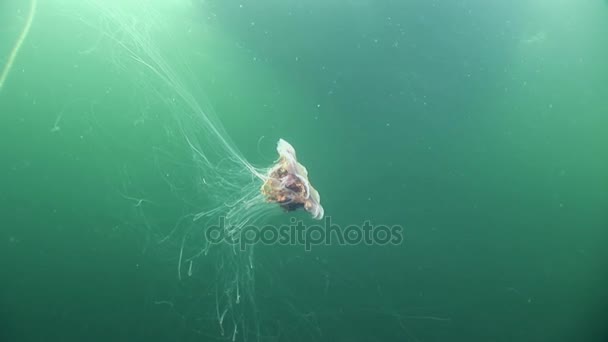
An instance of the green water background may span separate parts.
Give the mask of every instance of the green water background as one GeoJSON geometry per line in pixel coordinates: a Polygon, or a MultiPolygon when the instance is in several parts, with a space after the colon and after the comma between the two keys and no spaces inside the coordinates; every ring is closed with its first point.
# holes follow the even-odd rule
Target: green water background
{"type": "MultiPolygon", "coordinates": [[[[183,53],[202,86],[192,91],[201,102],[212,105],[230,137],[249,160],[261,166],[273,159],[274,142],[281,136],[295,145],[321,195],[326,214],[341,225],[372,222],[403,225],[406,238],[401,246],[318,246],[308,253],[299,248],[262,247],[256,251],[260,271],[256,280],[258,308],[274,335],[261,338],[270,341],[604,341],[607,336],[608,191],[608,38],[608,7],[603,1],[393,1],[305,2],[264,0],[259,2],[211,1],[189,5],[165,3],[160,12],[176,40],[160,44],[179,48],[165,51],[171,64],[183,53]]],[[[156,168],[150,146],[161,144],[170,119],[152,106],[157,95],[119,81],[128,70],[120,70],[122,54],[106,46],[86,23],[68,2],[41,3],[32,30],[0,95],[0,193],[2,221],[0,232],[0,338],[5,341],[130,340],[210,340],[196,331],[196,310],[186,305],[174,310],[156,302],[169,298],[197,306],[213,305],[195,283],[181,284],[175,277],[176,250],[169,247],[161,255],[150,252],[150,232],[145,219],[153,216],[167,225],[182,213],[184,203],[164,203],[150,215],[124,196],[157,198],[168,192],[156,168]]],[[[23,24],[27,4],[6,2],[0,6],[0,55],[4,62],[23,24]]],[[[196,279],[202,286],[209,281],[202,270],[196,279]]],[[[189,177],[197,171],[182,170],[189,177]]]]}

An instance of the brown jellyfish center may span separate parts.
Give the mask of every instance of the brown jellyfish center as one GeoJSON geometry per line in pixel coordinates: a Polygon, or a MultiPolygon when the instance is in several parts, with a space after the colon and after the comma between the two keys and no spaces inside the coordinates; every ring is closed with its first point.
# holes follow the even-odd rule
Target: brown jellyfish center
{"type": "Polygon", "coordinates": [[[277,148],[280,157],[273,167],[269,169],[266,180],[261,189],[262,193],[268,202],[277,203],[286,211],[293,211],[302,208],[309,212],[315,220],[323,217],[323,209],[320,203],[320,198],[318,192],[313,188],[308,179],[308,174],[306,168],[297,161],[294,148],[284,140],[280,139],[277,148]]]}

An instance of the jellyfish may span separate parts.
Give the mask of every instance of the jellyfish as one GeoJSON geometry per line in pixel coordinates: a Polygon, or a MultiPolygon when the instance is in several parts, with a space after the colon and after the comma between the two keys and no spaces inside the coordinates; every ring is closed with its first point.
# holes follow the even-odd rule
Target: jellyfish
{"type": "MultiPolygon", "coordinates": [[[[155,137],[162,143],[150,147],[154,168],[145,170],[147,178],[156,175],[165,186],[171,197],[166,212],[179,201],[181,215],[168,223],[163,212],[157,208],[146,210],[146,203],[162,203],[166,198],[139,200],[137,208],[142,223],[159,246],[170,246],[169,258],[177,261],[177,280],[184,283],[200,275],[201,281],[191,286],[201,286],[201,292],[214,298],[205,302],[206,331],[215,330],[222,339],[241,340],[260,338],[259,322],[255,296],[255,272],[257,268],[252,245],[243,250],[229,244],[212,244],[204,239],[206,229],[221,218],[225,223],[225,235],[237,238],[246,225],[262,223],[282,212],[305,211],[314,219],[322,219],[324,215],[319,193],[311,184],[306,167],[297,160],[295,148],[284,139],[278,139],[277,148],[278,158],[271,166],[258,167],[249,162],[233,142],[196,79],[192,79],[191,65],[183,64],[184,59],[179,56],[180,49],[165,47],[176,41],[162,19],[164,12],[151,7],[151,3],[89,1],[76,17],[77,21],[92,30],[92,46],[85,46],[83,58],[105,57],[120,76],[118,83],[134,93],[130,100],[142,103],[141,108],[153,128],[162,133],[162,137],[155,137]],[[155,114],[150,113],[142,108],[154,108],[155,114]],[[213,269],[213,274],[197,271],[213,269]]],[[[117,108],[111,102],[124,101],[120,93],[105,91],[108,110],[117,108]],[[110,96],[115,96],[120,100],[112,101],[110,96]]],[[[141,192],[152,193],[156,188],[145,188],[141,192]]],[[[157,298],[157,303],[167,302],[162,298],[157,298]]],[[[128,193],[124,198],[136,198],[128,193]]],[[[102,109],[96,103],[96,112],[102,109]]]]}
{"type": "Polygon", "coordinates": [[[268,170],[264,183],[261,190],[267,201],[278,204],[286,211],[292,211],[302,208],[311,214],[313,219],[322,219],[324,214],[324,210],[320,203],[320,198],[319,194],[309,182],[307,169],[297,161],[295,149],[287,141],[280,139],[277,145],[277,150],[279,157],[277,163],[268,170]]]}

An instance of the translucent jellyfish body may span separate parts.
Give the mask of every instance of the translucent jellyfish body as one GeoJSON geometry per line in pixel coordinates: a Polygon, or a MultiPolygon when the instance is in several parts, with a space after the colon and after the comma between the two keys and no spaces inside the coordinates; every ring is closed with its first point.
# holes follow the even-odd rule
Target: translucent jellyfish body
{"type": "Polygon", "coordinates": [[[292,145],[281,138],[277,145],[277,151],[279,155],[279,160],[267,171],[267,178],[262,186],[261,191],[267,201],[279,204],[285,211],[293,211],[302,208],[311,214],[314,219],[322,219],[324,215],[324,210],[320,203],[320,197],[318,192],[314,188],[309,181],[307,169],[297,161],[296,152],[292,145]]]}

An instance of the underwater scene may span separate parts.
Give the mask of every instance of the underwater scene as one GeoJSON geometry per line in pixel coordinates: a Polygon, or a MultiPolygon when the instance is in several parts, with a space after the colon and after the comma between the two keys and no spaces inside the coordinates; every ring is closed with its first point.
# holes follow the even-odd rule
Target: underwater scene
{"type": "Polygon", "coordinates": [[[0,9],[0,341],[256,341],[467,342],[608,341],[608,35],[608,2],[604,0],[45,0],[1,0],[0,9]]]}

